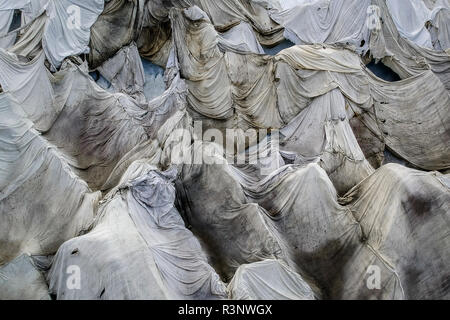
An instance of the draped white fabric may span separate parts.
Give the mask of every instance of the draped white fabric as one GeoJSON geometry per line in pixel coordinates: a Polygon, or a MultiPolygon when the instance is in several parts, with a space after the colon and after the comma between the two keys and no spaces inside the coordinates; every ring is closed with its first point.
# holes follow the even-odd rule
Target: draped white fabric
{"type": "Polygon", "coordinates": [[[445,285],[450,261],[449,215],[450,211],[450,109],[449,0],[217,0],[109,0],[5,0],[0,2],[0,37],[10,29],[15,9],[22,12],[21,29],[0,39],[0,139],[0,299],[61,299],[404,299],[449,299],[450,289],[445,285]],[[68,267],[80,267],[81,288],[67,287],[68,267]],[[367,284],[369,270],[379,271],[379,290],[372,290],[367,284]],[[381,69],[396,81],[385,81],[376,76],[381,69]]]}
{"type": "Polygon", "coordinates": [[[59,67],[64,58],[71,56],[90,52],[88,47],[90,36],[90,29],[102,11],[104,4],[104,0],[94,0],[89,2],[78,0],[62,0],[60,1],[50,1],[47,9],[47,13],[50,17],[46,27],[43,39],[43,46],[49,61],[55,68],[59,67]]]}
{"type": "MultiPolygon", "coordinates": [[[[283,11],[273,10],[270,17],[285,28],[284,36],[295,44],[335,43],[353,45],[361,53],[365,53],[368,49],[369,29],[367,23],[366,24],[368,8],[371,3],[370,0],[311,0],[307,1],[298,1],[295,3],[287,3],[283,11]]],[[[281,3],[284,6],[283,0],[281,3]]]]}

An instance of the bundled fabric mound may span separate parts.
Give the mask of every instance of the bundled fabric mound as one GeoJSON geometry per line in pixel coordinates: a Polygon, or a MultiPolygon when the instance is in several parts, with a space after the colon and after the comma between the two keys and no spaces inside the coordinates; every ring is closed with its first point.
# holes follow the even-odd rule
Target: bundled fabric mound
{"type": "Polygon", "coordinates": [[[449,0],[168,0],[5,0],[0,3],[0,299],[312,299],[450,299],[450,4],[449,0]]]}

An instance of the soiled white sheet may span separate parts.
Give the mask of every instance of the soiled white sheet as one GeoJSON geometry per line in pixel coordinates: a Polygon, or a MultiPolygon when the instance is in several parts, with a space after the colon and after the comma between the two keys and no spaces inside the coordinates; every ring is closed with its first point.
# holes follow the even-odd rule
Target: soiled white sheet
{"type": "Polygon", "coordinates": [[[21,114],[30,119],[38,130],[44,132],[50,129],[60,112],[62,107],[58,105],[54,98],[54,91],[49,79],[48,71],[44,64],[45,56],[42,52],[30,62],[24,62],[18,59],[14,54],[6,52],[0,49],[0,84],[5,92],[7,92],[11,95],[16,111],[21,114]]]}
{"type": "Polygon", "coordinates": [[[7,92],[0,95],[0,193],[0,242],[2,246],[0,252],[0,264],[7,262],[25,252],[38,255],[46,255],[54,253],[63,242],[76,236],[90,227],[95,215],[95,209],[101,195],[100,193],[92,193],[86,183],[77,177],[59,152],[34,129],[30,121],[19,116],[13,112],[7,92]],[[61,199],[64,199],[64,206],[61,206],[61,199]]]}
{"type": "Polygon", "coordinates": [[[177,173],[174,169],[161,173],[144,161],[133,163],[123,178],[124,183],[114,192],[100,209],[101,219],[90,234],[68,241],[62,246],[55,257],[55,261],[49,274],[50,290],[61,299],[220,299],[226,297],[225,286],[207,260],[198,240],[185,226],[183,220],[174,206],[175,190],[173,183],[177,173]],[[78,290],[66,287],[66,274],[62,271],[71,265],[76,265],[80,267],[83,286],[78,290]]]}
{"type": "Polygon", "coordinates": [[[271,18],[285,28],[284,36],[292,42],[296,44],[314,44],[319,43],[353,45],[359,53],[365,53],[368,49],[369,30],[367,22],[368,8],[371,4],[371,0],[311,0],[307,1],[292,1],[284,4],[284,1],[279,1],[284,10],[279,10],[273,9],[271,12],[271,18]]]}
{"type": "Polygon", "coordinates": [[[47,12],[49,19],[47,23],[43,39],[43,46],[48,60],[54,68],[59,68],[63,59],[69,56],[89,53],[90,28],[96,21],[98,16],[102,13],[104,5],[104,0],[93,0],[88,2],[80,0],[65,0],[55,1],[53,0],[48,3],[47,12]]]}
{"type": "Polygon", "coordinates": [[[399,33],[405,38],[410,40],[420,46],[428,48],[433,48],[430,34],[425,26],[426,22],[431,20],[431,11],[426,6],[423,0],[412,0],[406,1],[390,0],[386,0],[387,6],[399,33]]]}
{"type": "Polygon", "coordinates": [[[308,284],[297,274],[282,262],[274,260],[265,260],[252,264],[242,265],[237,271],[233,279],[229,284],[230,298],[237,300],[314,300],[314,294],[308,284]]]}

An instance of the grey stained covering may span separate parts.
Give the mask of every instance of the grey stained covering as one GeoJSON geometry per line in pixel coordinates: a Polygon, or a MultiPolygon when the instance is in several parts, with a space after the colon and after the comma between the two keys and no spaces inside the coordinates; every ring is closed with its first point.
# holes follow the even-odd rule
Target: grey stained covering
{"type": "Polygon", "coordinates": [[[0,2],[0,299],[265,299],[300,300],[327,299],[449,299],[450,157],[450,4],[448,0],[234,0],[92,0],[5,0],[0,2]],[[375,74],[378,64],[397,81],[382,80],[375,74]]]}

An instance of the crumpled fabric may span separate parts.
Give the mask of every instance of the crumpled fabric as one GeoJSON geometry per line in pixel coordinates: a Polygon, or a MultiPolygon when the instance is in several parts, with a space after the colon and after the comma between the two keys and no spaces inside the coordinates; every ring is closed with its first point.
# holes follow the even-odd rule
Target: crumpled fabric
{"type": "Polygon", "coordinates": [[[423,47],[418,46],[413,42],[402,37],[397,29],[393,19],[389,13],[386,2],[382,0],[372,0],[372,4],[380,8],[380,15],[379,19],[381,30],[372,29],[370,40],[370,52],[372,57],[377,60],[382,60],[383,63],[389,67],[403,79],[420,74],[430,69],[437,75],[448,91],[450,88],[450,57],[447,52],[433,50],[423,47]]]}
{"type": "Polygon", "coordinates": [[[238,300],[314,300],[314,294],[309,286],[298,274],[294,272],[287,266],[280,261],[272,260],[265,260],[263,261],[241,266],[236,273],[229,285],[230,295],[231,299],[238,300]]]}
{"type": "Polygon", "coordinates": [[[336,89],[317,98],[304,110],[285,127],[281,131],[281,150],[296,153],[295,164],[306,164],[318,161],[328,174],[340,194],[344,193],[373,173],[373,169],[366,159],[354,135],[346,114],[346,103],[341,91],[336,89]]]}
{"type": "Polygon", "coordinates": [[[25,116],[33,122],[37,130],[44,132],[49,130],[58,116],[62,108],[55,100],[53,88],[49,79],[48,71],[44,64],[45,56],[42,52],[30,62],[22,62],[14,55],[0,49],[0,84],[5,92],[8,92],[13,99],[14,105],[18,113],[25,116]]]}
{"type": "Polygon", "coordinates": [[[16,40],[17,36],[17,33],[14,33],[8,34],[10,29],[11,24],[13,20],[14,14],[14,10],[1,10],[1,6],[0,9],[0,48],[5,49],[7,49],[13,45],[16,40]]]}
{"type": "Polygon", "coordinates": [[[8,49],[8,52],[14,53],[18,56],[26,57],[31,60],[35,58],[42,53],[42,41],[45,30],[45,26],[49,17],[44,13],[31,22],[29,26],[25,28],[21,36],[14,45],[8,49]]]}
{"type": "Polygon", "coordinates": [[[110,82],[115,92],[120,92],[125,93],[135,98],[140,103],[145,103],[146,99],[144,95],[144,69],[142,63],[136,44],[133,43],[128,46],[120,49],[114,57],[106,61],[97,69],[104,78],[110,82]]]}
{"type": "MultiPolygon", "coordinates": [[[[7,9],[11,12],[15,9],[21,9],[23,17],[23,25],[32,24],[35,19],[45,13],[48,17],[42,37],[42,44],[47,58],[54,70],[58,69],[63,61],[66,57],[89,53],[90,28],[104,9],[104,0],[95,0],[88,3],[78,0],[28,0],[14,1],[8,0],[0,6],[0,15],[7,9]]],[[[9,45],[3,47],[11,47],[11,42],[9,45]]],[[[5,21],[1,17],[0,21],[5,21]]]]}
{"type": "MultiPolygon", "coordinates": [[[[341,116],[349,120],[358,117],[353,123],[362,122],[373,134],[373,140],[377,139],[408,161],[418,167],[431,170],[448,168],[448,149],[442,137],[426,142],[428,135],[423,135],[424,139],[409,140],[407,132],[414,132],[409,122],[405,122],[403,113],[391,112],[392,120],[389,124],[379,122],[376,115],[384,109],[395,110],[394,104],[386,103],[392,99],[402,99],[395,91],[399,85],[403,89],[401,97],[412,97],[407,107],[419,114],[424,107],[428,110],[441,110],[437,113],[433,112],[426,113],[427,124],[423,121],[415,124],[417,129],[426,132],[431,128],[438,134],[445,135],[447,123],[443,110],[448,103],[448,92],[441,86],[442,78],[436,73],[439,63],[437,61],[434,74],[428,74],[425,78],[425,70],[417,69],[415,76],[397,84],[389,83],[376,79],[371,72],[364,67],[359,56],[349,49],[323,45],[294,46],[284,50],[273,57],[252,54],[220,48],[218,36],[206,14],[196,7],[186,10],[172,9],[171,16],[174,21],[173,37],[181,75],[185,77],[188,88],[188,103],[194,117],[206,122],[207,127],[218,128],[222,126],[247,130],[249,128],[277,128],[282,129],[317,99],[338,87],[345,98],[345,102],[337,104],[346,108],[341,116]],[[423,87],[423,91],[412,90],[413,85],[423,87]],[[186,42],[188,37],[199,41],[186,42]],[[399,129],[405,134],[393,133],[399,129]],[[420,156],[417,150],[422,150],[420,156]],[[424,148],[430,152],[423,152],[424,148]]],[[[353,132],[347,127],[347,135],[352,142],[353,152],[343,152],[342,162],[336,166],[332,165],[327,172],[333,172],[348,159],[363,161],[363,156],[357,145],[353,132]]],[[[362,170],[365,174],[355,175],[354,184],[348,184],[349,188],[357,184],[371,172],[369,164],[365,163],[362,170]]],[[[348,190],[338,184],[339,192],[348,190]]],[[[343,184],[348,183],[348,179],[343,178],[343,184]]],[[[319,131],[311,134],[323,134],[319,131]]],[[[341,141],[338,145],[347,145],[341,141]]]]}
{"type": "Polygon", "coordinates": [[[95,215],[95,209],[100,197],[100,193],[93,193],[85,182],[78,178],[58,151],[33,128],[31,122],[15,114],[9,102],[8,94],[4,93],[0,95],[0,133],[2,138],[0,142],[0,205],[0,242],[2,246],[0,253],[0,265],[25,252],[38,255],[53,254],[63,242],[76,236],[90,227],[95,215]],[[64,206],[61,206],[60,199],[64,199],[64,206]]]}
{"type": "Polygon", "coordinates": [[[58,119],[49,131],[45,134],[45,138],[58,147],[78,174],[94,189],[106,190],[112,187],[111,183],[118,180],[132,162],[139,159],[135,157],[154,159],[155,163],[159,162],[164,142],[167,137],[163,130],[171,131],[184,121],[185,113],[184,82],[181,80],[173,82],[171,87],[160,97],[145,105],[140,105],[132,98],[122,93],[109,93],[97,86],[87,73],[86,66],[77,66],[69,61],[55,77],[60,80],[57,85],[57,99],[63,99],[64,107],[58,119]]]}
{"type": "Polygon", "coordinates": [[[450,136],[449,130],[450,116],[447,111],[450,104],[450,97],[447,90],[432,72],[428,71],[420,75],[395,83],[384,83],[378,79],[370,78],[372,95],[375,101],[374,112],[379,127],[383,133],[384,139],[389,148],[415,166],[427,170],[442,170],[450,166],[450,147],[448,143],[450,136]],[[437,103],[430,103],[437,100],[437,103]],[[420,92],[416,88],[421,88],[420,92]]]}
{"type": "Polygon", "coordinates": [[[442,182],[449,177],[436,172],[428,173],[409,169],[399,165],[389,165],[384,167],[347,195],[340,203],[347,205],[361,226],[362,233],[367,240],[367,245],[378,254],[388,268],[395,271],[400,281],[401,289],[407,299],[426,299],[433,296],[437,299],[446,299],[448,292],[446,288],[440,285],[443,278],[448,277],[448,272],[445,266],[450,256],[448,250],[441,250],[448,247],[448,238],[442,235],[447,232],[447,221],[449,206],[449,186],[442,182]],[[416,288],[412,288],[409,284],[418,284],[416,288]],[[426,249],[427,246],[433,246],[433,250],[426,249]],[[383,190],[377,192],[372,190],[383,190]]]}
{"type": "Polygon", "coordinates": [[[396,26],[398,31],[402,37],[411,41],[417,45],[428,49],[445,50],[449,48],[448,37],[449,24],[447,19],[450,8],[450,2],[447,0],[438,0],[433,3],[427,5],[423,0],[415,0],[403,3],[398,1],[386,0],[386,4],[390,14],[396,26]]]}
{"type": "Polygon", "coordinates": [[[30,256],[24,254],[5,265],[0,267],[0,300],[51,300],[46,282],[44,276],[38,270],[30,256]]]}
{"type": "Polygon", "coordinates": [[[104,0],[95,0],[87,2],[78,0],[61,0],[59,1],[50,1],[47,9],[47,13],[49,19],[46,25],[43,40],[43,46],[48,60],[54,68],[59,68],[62,62],[66,57],[71,56],[89,53],[90,29],[104,9],[104,0]],[[77,16],[79,13],[79,22],[77,16]]]}
{"type": "Polygon", "coordinates": [[[241,22],[241,23],[227,31],[219,35],[220,39],[219,42],[219,46],[223,46],[228,50],[235,50],[239,52],[251,52],[259,54],[264,54],[264,50],[258,41],[253,30],[249,24],[245,22],[241,22]]]}
{"type": "Polygon", "coordinates": [[[199,242],[185,226],[183,220],[174,206],[175,192],[173,181],[176,176],[176,170],[172,169],[165,172],[160,172],[143,162],[131,166],[125,175],[130,180],[124,185],[100,208],[101,218],[92,232],[87,235],[70,240],[59,249],[49,274],[50,290],[62,299],[104,299],[108,300],[127,299],[219,299],[226,297],[226,287],[208,263],[199,242]],[[73,264],[80,266],[83,286],[78,290],[69,290],[66,285],[66,274],[60,271],[73,264]],[[135,175],[140,170],[141,174],[136,179],[135,175]],[[131,266],[127,261],[131,258],[133,262],[131,266]],[[104,265],[106,259],[112,263],[104,265]],[[97,264],[105,267],[95,268],[97,264]]]}
{"type": "Polygon", "coordinates": [[[183,9],[196,6],[206,13],[217,30],[222,32],[226,31],[242,22],[250,24],[253,28],[260,43],[264,45],[273,46],[283,41],[283,27],[274,22],[270,17],[269,10],[273,5],[270,0],[266,3],[256,0],[222,0],[218,1],[200,0],[173,0],[166,2],[160,0],[156,1],[152,1],[147,4],[147,20],[149,25],[155,25],[167,19],[171,8],[183,9]]]}
{"type": "Polygon", "coordinates": [[[173,22],[174,38],[177,48],[177,57],[181,66],[181,74],[186,80],[189,92],[188,99],[189,104],[198,112],[210,118],[219,119],[225,119],[230,118],[233,114],[232,104],[233,105],[230,81],[226,75],[226,63],[224,55],[217,46],[218,38],[217,33],[206,14],[197,7],[192,7],[185,11],[174,9],[170,12],[173,22]],[[193,28],[191,35],[193,41],[186,43],[185,32],[190,33],[190,28],[193,28]],[[199,21],[201,28],[191,27],[192,21],[199,21]],[[186,16],[182,16],[185,12],[186,16]]]}
{"type": "Polygon", "coordinates": [[[362,1],[360,0],[313,0],[311,1],[298,1],[285,4],[281,0],[282,10],[272,9],[270,15],[272,19],[285,28],[284,34],[285,38],[296,44],[314,44],[319,43],[336,44],[353,45],[357,52],[364,54],[368,51],[369,37],[369,30],[367,22],[367,14],[371,1],[367,0],[362,1]]]}
{"type": "Polygon", "coordinates": [[[438,0],[431,14],[432,22],[431,30],[429,30],[431,34],[431,38],[433,46],[436,50],[448,50],[450,47],[450,2],[447,0],[438,0]]]}
{"type": "Polygon", "coordinates": [[[225,163],[199,166],[185,165],[181,181],[177,185],[184,214],[194,233],[202,239],[210,252],[220,252],[225,259],[214,259],[214,268],[227,275],[236,273],[233,262],[245,261],[249,263],[265,260],[271,255],[287,264],[317,288],[322,298],[345,299],[419,299],[431,296],[440,299],[448,295],[445,289],[432,290],[446,273],[443,263],[449,259],[446,249],[447,245],[440,240],[445,233],[446,225],[438,223],[448,210],[448,187],[438,179],[440,174],[420,172],[393,164],[382,167],[338,202],[337,192],[326,173],[316,163],[305,166],[284,166],[261,181],[248,183],[238,171],[225,163]],[[367,286],[367,272],[371,266],[376,266],[381,274],[381,290],[370,290],[367,286]],[[434,248],[417,260],[416,252],[422,252],[427,244],[434,248]],[[404,231],[413,236],[416,240],[407,245],[408,237],[403,238],[404,231]],[[273,240],[274,249],[264,253],[263,249],[273,240]],[[205,198],[210,199],[220,199],[218,206],[213,206],[205,198]],[[420,194],[420,200],[407,200],[412,194],[420,194]],[[418,273],[411,269],[411,260],[417,267],[418,273]],[[421,224],[419,215],[429,223],[421,224]],[[244,226],[247,232],[235,232],[244,226]],[[229,237],[231,229],[235,229],[234,237],[229,237]],[[211,182],[221,180],[220,186],[211,182]],[[403,253],[404,244],[409,248],[403,253]],[[399,237],[404,239],[397,243],[399,237]],[[258,251],[252,248],[257,245],[258,251]],[[240,250],[236,251],[236,243],[240,250]],[[425,225],[429,225],[431,232],[425,225]]]}
{"type": "Polygon", "coordinates": [[[143,0],[112,0],[105,3],[103,12],[100,15],[91,28],[91,35],[89,45],[89,55],[88,59],[90,68],[95,69],[108,59],[112,57],[124,46],[128,45],[133,41],[137,41],[139,35],[143,26],[144,4],[143,0]]]}
{"type": "MultiPolygon", "coordinates": [[[[171,1],[111,0],[91,28],[89,57],[65,56],[58,70],[45,60],[43,41],[51,20],[52,3],[41,16],[28,17],[30,0],[17,2],[29,25],[23,25],[18,42],[0,55],[0,129],[0,265],[5,268],[23,253],[51,256],[56,253],[47,279],[51,292],[59,299],[276,299],[447,299],[450,291],[441,282],[448,277],[448,249],[449,175],[412,169],[449,171],[448,120],[450,69],[448,50],[442,51],[447,25],[444,9],[436,10],[427,25],[433,47],[425,48],[402,35],[384,0],[369,2],[380,7],[380,28],[371,30],[370,41],[363,36],[366,25],[362,23],[365,0],[353,4],[359,13],[343,22],[340,18],[352,2],[299,0],[281,3],[274,0],[171,1]],[[267,49],[280,42],[289,31],[269,18],[272,14],[289,15],[322,3],[330,15],[319,12],[306,16],[318,23],[331,23],[333,30],[300,36],[310,38],[312,44],[296,45],[278,52],[279,47],[267,49]],[[164,80],[167,91],[149,102],[131,96],[141,82],[139,55],[165,68],[164,80]],[[260,139],[230,151],[201,136],[201,128],[223,133],[230,129],[259,129],[260,139]],[[364,65],[373,59],[392,69],[402,80],[389,83],[378,78],[364,65]],[[88,72],[101,67],[120,92],[107,92],[97,85],[88,72]],[[68,288],[67,266],[80,266],[82,286],[79,291],[68,288]],[[380,290],[370,290],[367,284],[370,269],[380,271],[380,290]],[[246,160],[255,158],[261,150],[265,154],[255,163],[236,163],[242,157],[246,160]],[[314,37],[326,35],[330,43],[314,43],[314,37]],[[370,55],[357,47],[369,45],[370,55]],[[404,165],[384,164],[393,160],[404,165]],[[338,28],[351,23],[351,28],[338,28]]],[[[27,285],[34,296],[33,279],[24,278],[28,270],[13,270],[11,279],[18,279],[15,295],[27,285]]],[[[445,1],[427,0],[423,6],[432,11],[445,1]]],[[[291,20],[292,31],[304,23],[291,20]]]]}
{"type": "Polygon", "coordinates": [[[400,1],[392,0],[386,0],[386,4],[390,14],[401,36],[410,40],[420,46],[428,48],[433,48],[430,34],[425,26],[427,21],[431,21],[431,12],[426,6],[423,0],[400,1]]]}
{"type": "MultiPolygon", "coordinates": [[[[256,205],[247,203],[245,195],[231,169],[219,155],[208,156],[212,162],[206,161],[203,165],[189,164],[184,164],[180,172],[181,176],[176,185],[180,204],[179,208],[183,208],[186,222],[207,247],[208,252],[212,259],[214,268],[227,282],[231,280],[234,274],[240,265],[256,262],[267,259],[279,259],[285,257],[282,248],[262,209],[256,205]],[[223,164],[205,164],[213,162],[216,158],[223,164]],[[209,199],[216,199],[213,201],[205,201],[206,194],[209,199]],[[222,181],[219,185],[210,181],[222,181]],[[185,205],[190,202],[189,208],[185,205]]],[[[210,155],[216,147],[215,144],[204,144],[192,146],[191,152],[193,156],[203,154],[210,155]]]]}
{"type": "Polygon", "coordinates": [[[29,24],[34,19],[42,14],[47,8],[51,0],[3,0],[0,6],[0,10],[12,10],[17,9],[22,12],[22,24],[29,24]]]}

